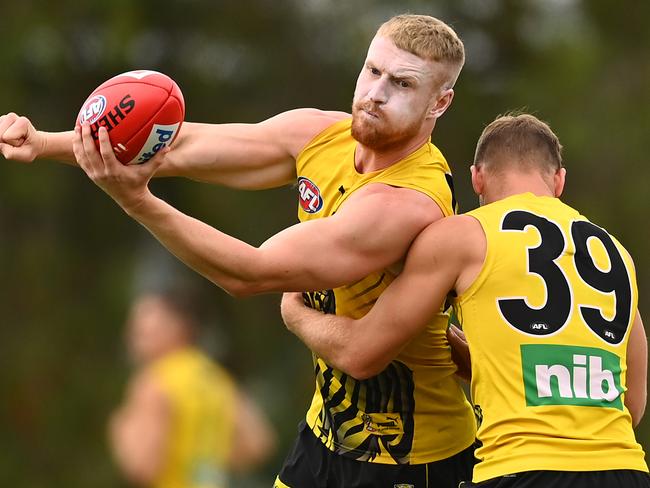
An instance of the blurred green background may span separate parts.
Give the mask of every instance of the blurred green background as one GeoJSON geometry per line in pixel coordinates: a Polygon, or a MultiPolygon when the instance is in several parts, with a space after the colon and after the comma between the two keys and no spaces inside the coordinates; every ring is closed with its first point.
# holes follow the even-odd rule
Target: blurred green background
{"type": "MultiPolygon", "coordinates": [[[[0,13],[0,113],[11,111],[29,115],[39,129],[70,130],[83,100],[100,83],[116,73],[139,68],[162,70],[174,78],[185,92],[188,121],[255,122],[287,109],[305,106],[348,111],[356,77],[377,24],[394,14],[406,11],[435,15],[452,24],[466,44],[467,59],[452,108],[440,121],[432,137],[453,166],[458,194],[463,211],[477,206],[469,184],[469,166],[480,130],[499,113],[523,107],[549,122],[564,143],[568,180],[564,199],[618,237],[636,259],[642,312],[650,302],[650,264],[647,250],[650,171],[646,148],[650,133],[650,2],[629,2],[623,7],[604,0],[464,0],[448,1],[344,0],[136,1],[3,1],[0,13]]],[[[76,169],[49,162],[22,165],[2,161],[0,172],[0,399],[0,486],[43,487],[122,487],[105,442],[105,420],[120,399],[128,373],[122,341],[123,322],[132,294],[151,281],[180,280],[191,283],[201,300],[208,333],[206,343],[267,410],[280,435],[279,455],[257,474],[239,482],[243,486],[269,486],[307,408],[313,389],[310,354],[281,325],[277,295],[236,300],[175,264],[155,242],[76,169]]],[[[254,245],[296,221],[296,196],[293,188],[259,192],[235,191],[171,178],[153,183],[154,191],[182,210],[254,245]]],[[[650,449],[650,419],[636,430],[639,441],[650,449]]]]}

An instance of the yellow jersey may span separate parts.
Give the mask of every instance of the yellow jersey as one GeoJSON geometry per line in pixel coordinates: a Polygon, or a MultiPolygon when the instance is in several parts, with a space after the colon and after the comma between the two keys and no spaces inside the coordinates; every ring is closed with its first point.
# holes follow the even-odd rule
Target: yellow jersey
{"type": "Polygon", "coordinates": [[[647,471],[642,449],[635,439],[630,415],[624,404],[626,377],[626,350],[637,307],[637,291],[634,268],[629,255],[617,240],[558,199],[527,193],[513,196],[469,212],[482,225],[487,241],[487,251],[482,269],[473,284],[455,300],[454,306],[469,343],[472,360],[472,399],[482,416],[478,432],[479,447],[473,481],[478,482],[512,473],[535,470],[586,471],[625,469],[647,471]]]}
{"type": "Polygon", "coordinates": [[[227,464],[232,443],[236,396],[235,386],[228,373],[199,350],[192,348],[188,348],[169,354],[151,365],[151,372],[169,400],[171,412],[171,422],[166,451],[160,475],[154,484],[154,488],[223,488],[227,486],[227,464]]]}
{"type": "MultiPolygon", "coordinates": [[[[390,464],[422,464],[447,458],[470,446],[475,441],[475,422],[472,409],[454,375],[456,370],[446,338],[448,315],[441,310],[424,331],[407,345],[383,372],[370,379],[359,381],[331,367],[315,355],[316,390],[305,422],[330,451],[362,461],[390,464]]],[[[428,142],[400,161],[383,170],[362,174],[355,170],[354,155],[356,144],[350,133],[351,118],[331,125],[317,136],[302,150],[297,159],[299,203],[299,219],[303,221],[330,216],[357,190],[368,184],[377,183],[413,189],[427,195],[437,203],[445,215],[453,215],[455,207],[449,166],[438,149],[428,142]]],[[[324,312],[359,318],[367,313],[382,292],[396,277],[395,270],[383,269],[347,286],[305,295],[311,306],[324,312]]]]}

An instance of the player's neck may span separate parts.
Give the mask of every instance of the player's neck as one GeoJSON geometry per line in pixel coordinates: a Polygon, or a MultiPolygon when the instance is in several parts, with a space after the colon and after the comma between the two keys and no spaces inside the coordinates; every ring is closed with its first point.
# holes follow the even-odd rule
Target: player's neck
{"type": "Polygon", "coordinates": [[[531,193],[536,196],[544,197],[554,197],[556,196],[548,183],[541,178],[535,177],[515,177],[504,177],[495,188],[492,192],[488,191],[484,194],[484,200],[486,204],[520,194],[527,193],[531,193]]]}
{"type": "Polygon", "coordinates": [[[429,140],[430,134],[416,136],[406,143],[379,149],[371,148],[360,143],[357,144],[355,151],[355,167],[358,172],[363,174],[382,170],[387,168],[400,161],[418,149],[429,140]]]}

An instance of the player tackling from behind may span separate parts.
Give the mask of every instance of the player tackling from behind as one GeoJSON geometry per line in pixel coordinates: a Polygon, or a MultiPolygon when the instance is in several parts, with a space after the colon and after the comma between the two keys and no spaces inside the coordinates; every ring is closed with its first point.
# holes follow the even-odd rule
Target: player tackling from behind
{"type": "Polygon", "coordinates": [[[649,488],[650,479],[641,446],[635,440],[633,428],[643,416],[646,402],[647,342],[637,303],[637,288],[632,258],[614,237],[559,200],[565,181],[560,142],[548,126],[531,115],[502,116],[487,126],[478,142],[472,173],[472,184],[483,205],[479,209],[433,223],[413,242],[402,273],[385,291],[369,313],[357,321],[344,317],[324,316],[304,307],[300,298],[287,294],[283,301],[283,315],[288,327],[320,353],[314,344],[334,344],[320,355],[333,366],[344,368],[350,357],[360,355],[357,344],[365,344],[363,355],[367,368],[382,369],[406,343],[423,332],[449,293],[469,344],[472,364],[471,397],[482,417],[478,432],[477,462],[471,486],[486,488],[649,488]]]}
{"type": "MultiPolygon", "coordinates": [[[[312,291],[308,297],[312,306],[325,312],[357,318],[363,316],[398,273],[399,264],[414,238],[430,223],[455,213],[449,166],[430,138],[433,128],[452,102],[454,85],[464,62],[464,46],[451,27],[433,17],[401,14],[382,25],[372,41],[355,87],[352,114],[306,109],[288,111],[258,124],[184,124],[172,149],[144,166],[124,167],[115,159],[105,129],[100,130],[101,155],[95,148],[87,125],[78,133],[48,134],[36,131],[26,119],[10,114],[0,120],[0,149],[5,157],[22,160],[44,157],[74,161],[132,217],[141,223],[177,257],[235,296],[275,291],[312,291]],[[252,247],[174,209],[149,191],[148,182],[155,171],[159,175],[178,175],[239,188],[256,189],[298,183],[300,223],[272,237],[259,248],[252,247]]],[[[289,454],[276,482],[276,487],[361,487],[430,486],[455,488],[471,471],[475,426],[473,412],[456,380],[445,333],[447,318],[442,312],[384,369],[371,377],[360,367],[346,375],[315,354],[316,390],[294,450],[289,454]]]]}

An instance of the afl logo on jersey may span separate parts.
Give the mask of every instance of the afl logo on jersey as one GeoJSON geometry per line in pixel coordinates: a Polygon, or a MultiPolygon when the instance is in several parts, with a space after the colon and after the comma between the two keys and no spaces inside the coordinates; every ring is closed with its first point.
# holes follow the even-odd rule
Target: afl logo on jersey
{"type": "Polygon", "coordinates": [[[323,200],[319,189],[315,183],[305,177],[298,177],[298,184],[299,200],[301,208],[306,212],[311,214],[320,211],[323,205],[323,200]]]}

